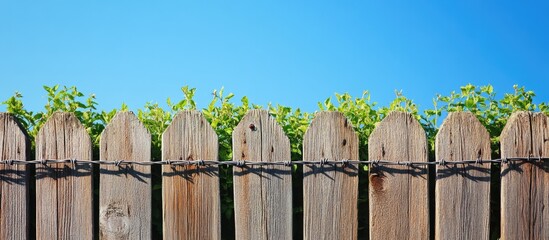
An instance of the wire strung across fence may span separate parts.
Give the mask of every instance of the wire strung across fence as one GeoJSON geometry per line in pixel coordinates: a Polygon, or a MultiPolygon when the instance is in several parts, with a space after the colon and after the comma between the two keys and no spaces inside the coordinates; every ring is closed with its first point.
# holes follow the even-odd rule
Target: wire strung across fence
{"type": "Polygon", "coordinates": [[[275,165],[292,166],[293,164],[300,165],[346,165],[350,164],[361,165],[390,165],[413,166],[438,165],[476,164],[491,163],[501,163],[505,164],[521,162],[540,163],[549,159],[544,157],[513,157],[511,158],[506,158],[487,160],[477,159],[479,160],[471,160],[449,161],[443,159],[438,161],[422,162],[400,161],[374,160],[367,160],[363,161],[357,160],[330,160],[324,159],[317,161],[280,161],[266,162],[244,161],[230,161],[208,160],[169,160],[144,162],[121,160],[99,160],[93,161],[87,160],[67,159],[53,160],[49,159],[39,160],[1,160],[0,164],[11,165],[32,165],[41,164],[45,165],[63,163],[76,164],[115,165],[115,166],[132,165],[150,166],[155,165],[161,165],[184,166],[195,165],[202,166],[207,165],[230,166],[242,167],[247,166],[264,166],[275,165]]]}

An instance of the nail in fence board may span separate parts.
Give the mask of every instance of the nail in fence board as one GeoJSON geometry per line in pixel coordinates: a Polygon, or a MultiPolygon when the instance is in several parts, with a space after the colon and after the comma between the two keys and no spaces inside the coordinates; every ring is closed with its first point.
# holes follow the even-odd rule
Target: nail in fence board
{"type": "MultiPolygon", "coordinates": [[[[490,181],[490,163],[478,163],[476,164],[449,164],[445,166],[437,165],[435,199],[435,239],[489,239],[489,230],[490,181]]],[[[454,112],[449,114],[443,123],[436,137],[435,155],[437,161],[484,160],[491,160],[490,137],[486,129],[471,112],[454,112]]]]}
{"type": "MultiPolygon", "coordinates": [[[[428,166],[381,166],[371,165],[369,175],[370,239],[429,239],[428,190],[428,166]]],[[[411,114],[400,112],[391,112],[374,130],[369,138],[368,152],[370,160],[383,160],[395,162],[428,162],[428,153],[426,135],[421,125],[411,114]]]]}
{"type": "MultiPolygon", "coordinates": [[[[29,239],[29,186],[28,167],[25,165],[16,165],[0,164],[0,239],[29,239]]],[[[16,118],[9,114],[5,113],[0,113],[0,160],[28,160],[30,145],[27,135],[23,127],[19,123],[16,118]]]]}
{"type": "MultiPolygon", "coordinates": [[[[128,165],[101,165],[100,170],[99,231],[100,239],[151,239],[151,179],[150,166],[128,165]]],[[[148,131],[132,112],[118,112],[107,126],[101,135],[100,144],[100,159],[112,161],[121,160],[148,162],[151,158],[151,137],[148,131]]]]}
{"type": "MultiPolygon", "coordinates": [[[[327,164],[323,166],[313,165],[303,167],[304,229],[304,239],[308,240],[337,239],[356,239],[358,231],[357,226],[358,169],[357,165],[349,164],[347,166],[327,164]]],[[[359,160],[359,144],[358,137],[349,121],[340,112],[321,112],[316,115],[304,136],[303,149],[303,157],[304,161],[337,160],[359,160]]]]}
{"type": "MultiPolygon", "coordinates": [[[[236,239],[292,239],[292,185],[291,166],[250,166],[238,167],[233,167],[234,181],[235,223],[236,239]]],[[[288,161],[291,157],[290,144],[289,140],[281,128],[266,110],[250,110],[233,131],[233,160],[238,161],[243,160],[261,162],[288,161]]]]}
{"type": "MultiPolygon", "coordinates": [[[[36,164],[36,234],[38,239],[71,239],[75,238],[86,239],[93,239],[92,226],[93,222],[92,207],[92,174],[90,165],[74,165],[69,163],[46,164],[36,164]]],[[[65,159],[92,160],[92,146],[91,139],[86,130],[73,113],[55,112],[38,132],[36,139],[36,160],[58,160],[65,159]]]]}
{"type": "MultiPolygon", "coordinates": [[[[219,167],[214,165],[204,166],[175,166],[163,165],[163,228],[164,239],[220,239],[220,203],[219,180],[219,167]]],[[[216,134],[202,114],[197,111],[185,111],[178,114],[162,136],[162,160],[218,160],[218,139],[216,134]]]]}
{"type": "MultiPolygon", "coordinates": [[[[549,189],[549,161],[544,161],[537,163],[530,163],[522,162],[502,164],[501,171],[501,239],[549,239],[549,189]]],[[[541,157],[549,157],[549,118],[542,113],[518,112],[512,115],[502,133],[500,138],[502,158],[523,157],[530,157],[534,159],[541,157]]]]}

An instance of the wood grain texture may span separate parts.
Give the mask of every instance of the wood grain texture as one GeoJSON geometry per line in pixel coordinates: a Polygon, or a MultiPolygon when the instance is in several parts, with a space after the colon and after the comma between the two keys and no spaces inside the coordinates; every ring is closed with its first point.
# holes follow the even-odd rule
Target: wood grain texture
{"type": "MultiPolygon", "coordinates": [[[[337,165],[324,165],[304,166],[303,170],[304,226],[304,240],[356,239],[358,231],[357,223],[358,171],[357,165],[349,164],[347,166],[337,165]]],[[[349,121],[340,112],[321,112],[316,115],[304,136],[303,149],[303,159],[307,161],[334,160],[359,160],[359,144],[358,137],[349,121]]]]}
{"type": "MultiPolygon", "coordinates": [[[[36,164],[36,233],[37,239],[93,239],[92,228],[93,224],[92,205],[92,174],[90,165],[77,165],[69,164],[36,164]]],[[[92,145],[90,137],[86,130],[73,113],[55,112],[48,120],[39,131],[36,137],[36,160],[45,159],[49,160],[64,159],[92,160],[92,145]]]]}
{"type": "MultiPolygon", "coordinates": [[[[117,166],[111,165],[101,165],[100,170],[99,231],[100,239],[151,239],[151,179],[150,166],[126,165],[117,166]]],[[[151,137],[148,131],[132,112],[118,112],[105,129],[101,135],[100,144],[100,159],[113,161],[122,160],[139,161],[143,162],[151,160],[151,137]]]]}
{"type": "MultiPolygon", "coordinates": [[[[29,239],[29,176],[28,166],[23,165],[16,165],[0,164],[0,239],[29,239]]],[[[30,144],[26,132],[14,116],[6,113],[0,113],[0,160],[29,160],[29,156],[30,144]]]]}
{"type": "MultiPolygon", "coordinates": [[[[427,166],[416,166],[412,167],[402,166],[381,166],[371,165],[369,174],[370,239],[429,239],[428,187],[428,171],[427,166]]],[[[376,127],[370,136],[368,143],[368,154],[370,160],[385,160],[395,162],[428,162],[428,154],[426,134],[419,122],[410,113],[392,112],[376,127]]]]}
{"type": "MultiPolygon", "coordinates": [[[[487,163],[477,164],[447,165],[445,166],[437,165],[435,197],[435,239],[488,239],[490,231],[489,227],[490,189],[490,171],[491,165],[487,163]]],[[[444,160],[449,161],[472,160],[491,160],[490,138],[489,134],[485,128],[471,112],[454,112],[449,114],[443,123],[436,137],[435,155],[437,161],[444,160]]]]}
{"type": "MultiPolygon", "coordinates": [[[[291,167],[285,166],[247,166],[243,167],[233,167],[234,181],[235,225],[236,239],[251,239],[255,240],[268,239],[292,239],[292,184],[291,167]]],[[[233,131],[233,160],[258,161],[264,162],[281,161],[287,161],[291,159],[290,142],[280,126],[276,123],[275,119],[270,116],[266,110],[250,110],[233,131]]]]}
{"type": "MultiPolygon", "coordinates": [[[[501,173],[501,239],[549,239],[549,196],[549,162],[545,161],[537,163],[523,163],[502,164],[501,173]]],[[[548,117],[542,113],[518,112],[512,115],[502,133],[500,138],[502,158],[521,157],[549,157],[549,136],[548,117]]]]}
{"type": "MultiPolygon", "coordinates": [[[[175,166],[163,165],[163,186],[163,233],[164,239],[220,239],[221,222],[220,213],[219,168],[215,166],[175,166]]],[[[200,112],[196,111],[185,111],[178,114],[162,136],[162,160],[218,160],[218,139],[215,132],[200,112]]]]}

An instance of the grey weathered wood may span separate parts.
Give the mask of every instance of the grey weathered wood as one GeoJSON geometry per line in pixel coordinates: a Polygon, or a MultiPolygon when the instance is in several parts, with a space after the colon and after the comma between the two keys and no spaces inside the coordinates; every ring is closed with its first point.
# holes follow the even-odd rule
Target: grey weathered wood
{"type": "MultiPolygon", "coordinates": [[[[36,165],[36,235],[38,239],[92,239],[93,216],[92,211],[92,174],[90,165],[75,165],[68,163],[58,164],[36,165]]],[[[50,160],[63,159],[92,160],[92,145],[90,137],[86,130],[73,113],[55,112],[48,120],[39,131],[36,137],[36,160],[46,159],[50,160]]]]}
{"type": "MultiPolygon", "coordinates": [[[[428,189],[428,173],[427,166],[416,166],[412,167],[402,166],[380,166],[372,165],[369,174],[370,239],[429,239],[428,189]]],[[[370,160],[383,160],[395,162],[428,162],[428,156],[427,142],[425,132],[417,120],[410,113],[392,112],[376,127],[370,136],[368,143],[368,154],[370,160]]]]}
{"type": "MultiPolygon", "coordinates": [[[[304,223],[304,239],[308,240],[351,239],[356,239],[358,231],[357,226],[358,167],[352,163],[344,167],[340,165],[304,166],[303,175],[304,223]]],[[[359,160],[359,144],[358,137],[349,121],[340,112],[319,112],[315,117],[305,134],[303,145],[303,159],[307,161],[336,160],[359,160]]]]}
{"type": "MultiPolygon", "coordinates": [[[[236,239],[292,239],[292,184],[291,167],[285,166],[246,166],[244,167],[233,167],[234,179],[235,225],[236,239]]],[[[257,161],[266,162],[290,160],[291,153],[289,140],[281,128],[266,110],[250,110],[233,131],[233,160],[257,161]]]]}
{"type": "MultiPolygon", "coordinates": [[[[163,165],[163,172],[163,233],[164,239],[220,239],[220,213],[219,168],[215,166],[175,166],[163,165]]],[[[218,139],[215,132],[199,111],[185,111],[178,114],[162,136],[162,160],[218,160],[218,139]]]]}
{"type": "MultiPolygon", "coordinates": [[[[549,239],[549,189],[549,162],[545,161],[538,163],[526,163],[502,164],[501,173],[501,239],[549,239]]],[[[521,157],[549,157],[549,136],[548,117],[541,113],[517,112],[512,115],[502,133],[500,138],[502,158],[521,157]]]]}
{"type": "MultiPolygon", "coordinates": [[[[29,239],[29,183],[28,168],[24,165],[14,165],[0,164],[0,239],[29,239]]],[[[14,116],[6,113],[0,113],[0,160],[28,160],[30,145],[26,132],[14,116]]]]}
{"type": "MultiPolygon", "coordinates": [[[[488,239],[490,231],[489,227],[490,183],[490,163],[485,163],[472,164],[452,165],[441,166],[437,164],[435,199],[435,239],[488,239]]],[[[442,125],[436,138],[435,154],[437,161],[444,160],[448,161],[471,160],[491,160],[490,137],[486,129],[471,112],[455,112],[450,113],[442,125]]]]}
{"type": "MultiPolygon", "coordinates": [[[[151,181],[150,166],[140,166],[136,165],[128,166],[101,165],[100,169],[99,234],[101,239],[151,239],[151,181]]],[[[151,160],[151,137],[148,131],[132,112],[118,112],[105,129],[101,135],[100,144],[100,159],[113,161],[120,160],[138,161],[145,162],[151,160]]]]}

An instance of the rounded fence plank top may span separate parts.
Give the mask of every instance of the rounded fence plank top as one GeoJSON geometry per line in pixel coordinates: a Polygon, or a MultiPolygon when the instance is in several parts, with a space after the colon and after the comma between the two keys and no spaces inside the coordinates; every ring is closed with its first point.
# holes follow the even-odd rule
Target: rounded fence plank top
{"type": "MultiPolygon", "coordinates": [[[[29,211],[31,206],[29,206],[29,181],[30,177],[27,165],[20,165],[0,164],[0,239],[29,239],[29,211]]],[[[26,132],[19,122],[13,115],[6,113],[0,113],[0,160],[29,160],[30,143],[26,132]]]]}
{"type": "MultiPolygon", "coordinates": [[[[266,239],[292,239],[292,182],[291,167],[287,166],[253,166],[233,167],[235,214],[235,225],[236,239],[252,239],[257,240],[266,239]]],[[[291,157],[290,144],[289,140],[273,117],[269,116],[268,111],[255,109],[248,112],[233,131],[233,160],[238,161],[263,162],[289,161],[291,157]]]]}
{"type": "MultiPolygon", "coordinates": [[[[100,165],[99,219],[99,239],[151,239],[151,175],[150,166],[130,165],[100,165]]],[[[148,131],[132,112],[118,112],[101,134],[100,145],[100,160],[121,161],[126,160],[144,162],[151,161],[151,137],[148,131]]]]}
{"type": "MultiPolygon", "coordinates": [[[[36,169],[36,232],[38,239],[71,239],[75,238],[86,239],[93,239],[92,186],[92,173],[91,166],[83,164],[74,165],[70,163],[56,163],[47,165],[37,164],[36,169]]],[[[40,130],[36,138],[36,160],[51,160],[74,159],[92,161],[92,143],[89,134],[73,113],[55,112],[48,120],[40,130]]]]}
{"type": "Polygon", "coordinates": [[[479,163],[467,164],[458,164],[436,165],[435,210],[435,239],[489,239],[490,230],[489,226],[490,208],[490,176],[491,164],[480,160],[491,160],[490,137],[486,129],[471,112],[451,112],[443,123],[436,137],[435,155],[437,161],[479,160],[479,163]]]}
{"type": "MultiPolygon", "coordinates": [[[[370,239],[429,239],[428,167],[424,165],[418,166],[386,166],[373,164],[370,168],[369,179],[370,235],[370,239]]],[[[426,134],[419,122],[410,113],[396,112],[391,112],[374,130],[370,136],[368,143],[368,150],[369,160],[383,160],[395,162],[428,162],[428,151],[426,134]]]]}
{"type": "Polygon", "coordinates": [[[549,239],[549,204],[549,161],[535,161],[535,159],[549,157],[549,118],[542,113],[522,112],[516,112],[511,116],[500,137],[502,159],[515,157],[530,158],[534,161],[502,164],[501,171],[501,239],[549,239]]]}
{"type": "MultiPolygon", "coordinates": [[[[358,192],[358,166],[353,164],[343,165],[326,164],[322,165],[304,165],[303,170],[304,228],[304,239],[309,240],[348,239],[356,239],[358,232],[357,204],[358,192]]],[[[359,160],[359,144],[358,137],[349,121],[340,112],[318,112],[305,134],[303,144],[303,160],[307,161],[338,160],[359,160]]]]}
{"type": "MultiPolygon", "coordinates": [[[[163,233],[164,239],[220,239],[221,224],[220,211],[219,166],[202,166],[192,165],[188,166],[176,165],[165,165],[162,167],[163,233]]],[[[162,160],[218,160],[218,139],[215,132],[200,112],[196,111],[183,111],[176,115],[171,124],[162,135],[162,160]]]]}

